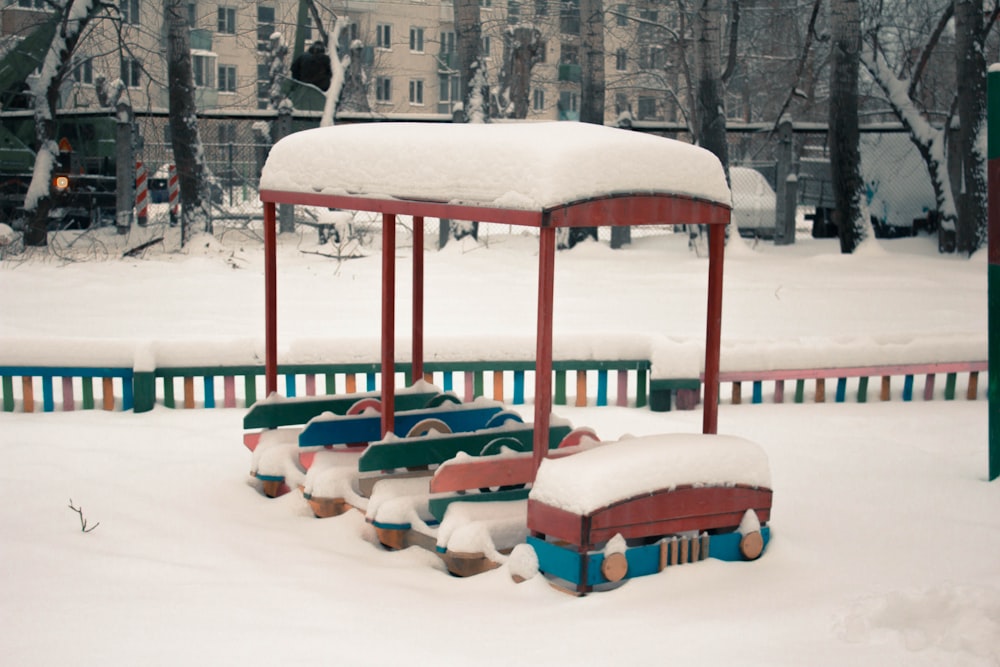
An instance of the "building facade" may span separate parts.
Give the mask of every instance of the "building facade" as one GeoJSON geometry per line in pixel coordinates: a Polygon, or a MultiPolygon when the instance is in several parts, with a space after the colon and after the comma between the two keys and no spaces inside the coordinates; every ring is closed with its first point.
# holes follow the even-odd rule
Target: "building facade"
{"type": "MultiPolygon", "coordinates": [[[[322,18],[326,32],[331,35],[339,18],[338,50],[359,59],[365,104],[354,110],[385,117],[418,116],[450,117],[456,102],[462,99],[456,67],[456,33],[453,4],[450,0],[336,0],[324,4],[322,18]]],[[[290,52],[319,38],[321,33],[300,0],[197,0],[185,4],[191,30],[191,53],[198,108],[207,113],[239,113],[268,108],[268,57],[272,34],[279,33],[290,52]]],[[[540,43],[531,64],[526,118],[540,120],[579,118],[582,44],[579,0],[480,0],[482,43],[494,115],[505,115],[504,73],[510,69],[511,38],[516,28],[526,28],[535,34],[540,43]]],[[[662,0],[604,4],[605,123],[614,125],[626,111],[636,120],[677,121],[677,104],[683,97],[676,52],[670,46],[671,12],[662,0]]],[[[150,0],[119,0],[117,11],[95,22],[77,50],[73,75],[63,88],[62,105],[66,110],[98,107],[95,85],[100,77],[123,80],[135,110],[159,111],[167,108],[163,3],[150,0]]],[[[9,46],[49,15],[45,0],[4,0],[1,37],[9,46]]],[[[318,90],[298,96],[300,111],[315,110],[318,90]]]]}

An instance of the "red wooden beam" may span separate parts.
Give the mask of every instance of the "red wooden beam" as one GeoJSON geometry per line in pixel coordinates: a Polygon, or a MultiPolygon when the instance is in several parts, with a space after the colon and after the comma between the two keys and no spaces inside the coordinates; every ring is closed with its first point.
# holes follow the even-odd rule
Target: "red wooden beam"
{"type": "Polygon", "coordinates": [[[413,216],[413,229],[412,324],[412,363],[411,382],[415,383],[423,377],[424,294],[424,216],[413,216]]]}
{"type": "Polygon", "coordinates": [[[383,437],[394,429],[394,387],[395,297],[395,214],[383,213],[382,218],[382,302],[381,353],[382,405],[381,420],[383,437]]]}
{"type": "Polygon", "coordinates": [[[553,312],[554,268],[556,242],[554,227],[545,227],[540,230],[539,247],[539,262],[536,334],[534,420],[532,472],[532,482],[539,467],[549,448],[549,428],[552,399],[552,360],[553,338],[552,324],[553,312]]]}
{"type": "Polygon", "coordinates": [[[268,396],[277,391],[277,346],[276,245],[276,206],[274,202],[265,202],[264,207],[265,280],[265,372],[266,392],[268,396]]]}
{"type": "Polygon", "coordinates": [[[718,409],[721,333],[723,264],[724,259],[725,225],[709,226],[709,264],[705,372],[705,398],[703,416],[703,434],[715,434],[718,430],[718,409]]]}

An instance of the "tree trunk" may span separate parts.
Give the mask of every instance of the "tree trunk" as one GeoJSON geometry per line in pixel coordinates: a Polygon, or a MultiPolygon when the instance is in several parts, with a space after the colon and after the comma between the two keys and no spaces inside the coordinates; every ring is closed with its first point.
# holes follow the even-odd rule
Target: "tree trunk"
{"type": "Polygon", "coordinates": [[[605,112],[604,17],[602,0],[580,0],[580,11],[583,24],[582,36],[581,91],[580,121],[588,123],[603,125],[605,112]]]}
{"type": "Polygon", "coordinates": [[[181,216],[181,242],[182,248],[190,238],[194,225],[199,222],[204,224],[205,231],[211,232],[210,222],[204,190],[206,179],[204,155],[197,124],[195,92],[190,51],[190,32],[186,17],[188,5],[182,0],[166,0],[164,6],[164,21],[167,33],[167,74],[169,94],[169,122],[174,160],[176,165],[180,190],[181,216]]]}
{"type": "Polygon", "coordinates": [[[969,0],[954,0],[954,12],[956,52],[957,95],[959,123],[958,139],[959,153],[962,157],[962,182],[957,195],[958,217],[956,228],[956,251],[971,254],[985,244],[987,228],[987,196],[985,145],[986,93],[986,65],[983,49],[985,27],[981,2],[969,0]]]}
{"type": "Polygon", "coordinates": [[[694,18],[695,47],[696,93],[695,109],[698,144],[718,157],[728,177],[728,147],[726,135],[725,103],[721,64],[721,38],[722,0],[700,0],[694,18]]]}
{"type": "Polygon", "coordinates": [[[501,100],[500,116],[508,118],[523,119],[527,117],[530,101],[530,81],[533,67],[539,60],[543,45],[539,31],[535,27],[519,25],[504,31],[504,65],[500,75],[500,86],[507,100],[501,100]]]}
{"type": "Polygon", "coordinates": [[[103,6],[96,3],[86,3],[82,0],[68,0],[58,14],[56,29],[51,42],[38,69],[39,75],[31,82],[31,91],[34,107],[36,155],[32,178],[23,206],[30,215],[24,238],[25,244],[31,246],[45,246],[47,242],[48,215],[53,205],[51,190],[52,171],[59,158],[59,150],[56,141],[56,126],[55,117],[59,99],[59,91],[63,81],[70,70],[70,64],[81,34],[90,22],[103,10],[103,6]],[[81,15],[77,5],[84,7],[81,15]]]}
{"type": "Polygon", "coordinates": [[[482,119],[488,94],[485,88],[485,74],[481,57],[481,29],[479,0],[455,0],[454,5],[460,85],[463,97],[463,115],[466,122],[482,119]]]}
{"type": "Polygon", "coordinates": [[[858,0],[830,0],[830,14],[833,40],[830,89],[829,122],[832,183],[835,201],[834,219],[838,226],[842,253],[852,253],[866,236],[869,223],[863,219],[862,195],[863,185],[860,169],[858,114],[858,73],[860,62],[860,10],[858,0]]]}

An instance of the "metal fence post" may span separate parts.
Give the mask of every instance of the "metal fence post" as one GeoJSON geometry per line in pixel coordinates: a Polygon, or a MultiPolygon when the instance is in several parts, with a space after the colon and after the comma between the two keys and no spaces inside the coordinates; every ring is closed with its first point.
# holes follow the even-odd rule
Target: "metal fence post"
{"type": "Polygon", "coordinates": [[[785,245],[794,243],[795,225],[795,210],[797,202],[797,183],[794,179],[792,155],[793,151],[793,129],[791,119],[785,115],[779,123],[778,134],[777,164],[775,181],[776,193],[775,229],[774,238],[775,245],[785,245]],[[795,194],[795,198],[790,198],[787,194],[790,184],[795,194]]]}
{"type": "MultiPolygon", "coordinates": [[[[294,233],[295,229],[294,216],[294,206],[289,204],[278,204],[278,211],[279,233],[294,233]]],[[[292,120],[291,109],[284,106],[278,109],[277,134],[275,138],[275,142],[292,133],[292,120]]]]}
{"type": "Polygon", "coordinates": [[[131,106],[123,103],[118,105],[116,112],[116,206],[115,226],[119,234],[125,234],[131,226],[133,214],[133,206],[135,199],[135,158],[133,148],[133,119],[131,106]]]}
{"type": "Polygon", "coordinates": [[[1000,478],[1000,367],[1000,289],[1000,65],[992,65],[989,70],[987,81],[987,139],[988,201],[988,352],[989,386],[988,394],[989,406],[989,480],[1000,478]]]}

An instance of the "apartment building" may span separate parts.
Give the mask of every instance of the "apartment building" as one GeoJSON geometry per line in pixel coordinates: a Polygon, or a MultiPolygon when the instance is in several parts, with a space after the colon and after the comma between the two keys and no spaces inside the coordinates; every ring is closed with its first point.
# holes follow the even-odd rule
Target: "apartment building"
{"type": "MultiPolygon", "coordinates": [[[[339,19],[341,52],[355,45],[354,57],[362,59],[364,112],[388,117],[429,116],[447,118],[461,97],[458,80],[454,12],[451,0],[335,0],[324,4],[325,29],[332,34],[335,15],[339,19]]],[[[197,103],[202,112],[238,113],[267,108],[268,55],[271,35],[278,32],[289,47],[317,40],[320,33],[298,0],[197,0],[186,3],[197,103]]],[[[526,116],[531,119],[577,119],[580,107],[581,18],[578,0],[480,0],[482,40],[489,87],[498,97],[505,54],[505,35],[518,26],[536,30],[541,44],[530,74],[530,100],[526,116]]],[[[627,3],[605,3],[605,122],[612,125],[625,110],[638,120],[676,120],[681,86],[674,63],[680,56],[667,44],[672,12],[664,0],[641,0],[627,3]]],[[[120,0],[118,18],[97,20],[79,46],[73,77],[63,88],[62,106],[80,110],[96,106],[95,82],[100,75],[108,79],[122,78],[135,110],[164,110],[167,106],[163,2],[150,0],[120,0]]],[[[49,12],[44,0],[3,0],[0,38],[9,43],[43,21],[49,12]]],[[[315,109],[317,92],[299,96],[301,106],[315,109]]]]}

